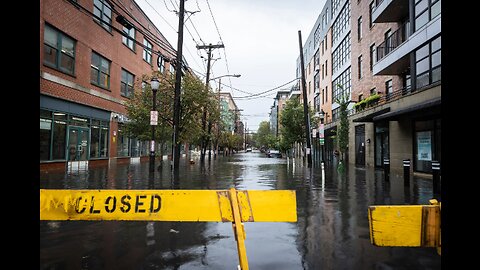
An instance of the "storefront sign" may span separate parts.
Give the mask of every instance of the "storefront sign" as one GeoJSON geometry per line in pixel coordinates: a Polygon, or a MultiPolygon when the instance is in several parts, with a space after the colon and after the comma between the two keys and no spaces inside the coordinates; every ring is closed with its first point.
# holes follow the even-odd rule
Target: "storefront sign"
{"type": "Polygon", "coordinates": [[[417,142],[418,160],[431,161],[432,159],[432,154],[431,147],[432,149],[431,142],[431,132],[429,131],[426,131],[422,132],[417,132],[417,142]]]}

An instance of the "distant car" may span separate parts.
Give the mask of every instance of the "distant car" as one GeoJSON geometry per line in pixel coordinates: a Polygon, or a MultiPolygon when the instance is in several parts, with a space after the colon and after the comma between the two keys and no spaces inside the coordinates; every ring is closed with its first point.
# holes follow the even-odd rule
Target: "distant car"
{"type": "Polygon", "coordinates": [[[252,152],[252,148],[246,148],[246,150],[244,151],[248,152],[252,152]]]}
{"type": "Polygon", "coordinates": [[[278,158],[282,158],[282,155],[279,150],[270,150],[267,154],[268,157],[271,158],[273,157],[278,158]]]}

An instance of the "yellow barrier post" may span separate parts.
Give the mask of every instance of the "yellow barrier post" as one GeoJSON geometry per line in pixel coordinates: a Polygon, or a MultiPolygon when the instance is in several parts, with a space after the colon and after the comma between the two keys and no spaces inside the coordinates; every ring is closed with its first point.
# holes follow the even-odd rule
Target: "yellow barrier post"
{"type": "Polygon", "coordinates": [[[370,234],[371,244],[378,246],[418,247],[436,247],[439,255],[441,254],[441,204],[434,199],[429,201],[431,205],[401,205],[379,206],[370,206],[368,211],[370,234]]]}
{"type": "Polygon", "coordinates": [[[233,188],[229,190],[64,190],[40,189],[40,220],[115,220],[138,221],[232,222],[239,256],[241,270],[248,270],[248,264],[245,243],[246,234],[242,222],[297,222],[295,191],[285,190],[260,190],[238,191],[233,188]]]}
{"type": "Polygon", "coordinates": [[[240,269],[245,270],[249,269],[248,265],[248,261],[246,251],[245,242],[246,236],[244,228],[244,224],[241,222],[241,218],[239,204],[237,198],[237,192],[234,188],[230,188],[229,192],[234,221],[233,220],[232,225],[236,241],[237,241],[237,246],[240,265],[240,269]]]}

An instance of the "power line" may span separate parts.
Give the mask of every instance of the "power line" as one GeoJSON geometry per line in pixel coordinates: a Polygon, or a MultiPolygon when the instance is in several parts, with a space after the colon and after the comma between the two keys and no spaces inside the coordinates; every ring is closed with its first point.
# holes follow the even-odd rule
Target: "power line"
{"type": "Polygon", "coordinates": [[[250,95],[251,96],[234,97],[233,98],[241,99],[244,98],[250,98],[262,95],[266,93],[274,91],[295,81],[299,79],[300,78],[296,78],[288,82],[274,88],[258,93],[250,95]]]}
{"type": "MultiPolygon", "coordinates": [[[[220,41],[223,45],[224,43],[222,38],[217,24],[212,11],[208,0],[206,0],[207,5],[213,21],[216,29],[219,36],[220,41]]],[[[225,62],[227,73],[230,74],[229,68],[228,61],[226,53],[226,49],[224,48],[223,47],[223,51],[225,58],[225,62]]],[[[231,78],[228,78],[229,82],[229,87],[233,89],[231,81],[231,78]]]]}
{"type": "MultiPolygon", "coordinates": [[[[176,51],[173,48],[168,42],[158,38],[148,29],[140,22],[134,17],[122,6],[117,4],[116,6],[120,8],[127,15],[134,21],[144,29],[146,30],[144,31],[136,27],[135,28],[136,30],[145,36],[147,36],[151,39],[156,41],[158,46],[166,50],[171,52],[174,55],[176,55],[176,51]],[[163,47],[167,45],[167,48],[163,47]]],[[[93,14],[93,16],[98,17],[96,16],[88,10],[82,6],[78,4],[75,5],[79,6],[90,14],[93,14]]],[[[117,11],[118,10],[112,9],[112,10],[116,15],[124,16],[117,11]]],[[[113,25],[100,19],[103,23],[104,22],[113,28],[113,25]]],[[[160,31],[159,30],[159,34],[166,40],[166,39],[160,31]]],[[[148,2],[147,3],[150,5],[148,2]]]]}
{"type": "MultiPolygon", "coordinates": [[[[168,56],[163,55],[160,51],[155,51],[145,46],[140,42],[132,38],[123,31],[117,28],[111,23],[102,19],[81,5],[75,2],[68,1],[80,9],[83,13],[93,17],[97,20],[108,26],[120,34],[133,42],[137,45],[149,51],[153,54],[158,55],[172,62],[172,59],[168,56]]],[[[170,47],[165,47],[165,44],[160,44],[161,39],[155,37],[151,39],[156,45],[175,56],[177,52],[170,47]]],[[[148,34],[137,28],[134,28],[145,36],[149,36],[148,34]]],[[[113,9],[111,10],[118,15],[124,16],[114,9],[113,9]]],[[[121,6],[118,7],[123,10],[121,6]]],[[[151,36],[154,34],[150,32],[151,36]]],[[[132,19],[136,21],[135,18],[132,19]]]]}

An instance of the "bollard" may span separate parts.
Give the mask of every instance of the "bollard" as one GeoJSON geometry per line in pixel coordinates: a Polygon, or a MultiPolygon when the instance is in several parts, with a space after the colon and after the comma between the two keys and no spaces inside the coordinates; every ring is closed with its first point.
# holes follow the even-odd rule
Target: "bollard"
{"type": "Polygon", "coordinates": [[[438,161],[433,161],[433,159],[431,163],[432,165],[433,186],[433,194],[439,194],[440,192],[440,162],[438,161]]]}
{"type": "Polygon", "coordinates": [[[386,158],[385,158],[383,162],[384,170],[384,177],[385,181],[389,181],[390,171],[390,160],[386,158]]]}
{"type": "Polygon", "coordinates": [[[404,178],[404,186],[409,186],[410,182],[410,159],[405,159],[403,160],[404,178]]]}

